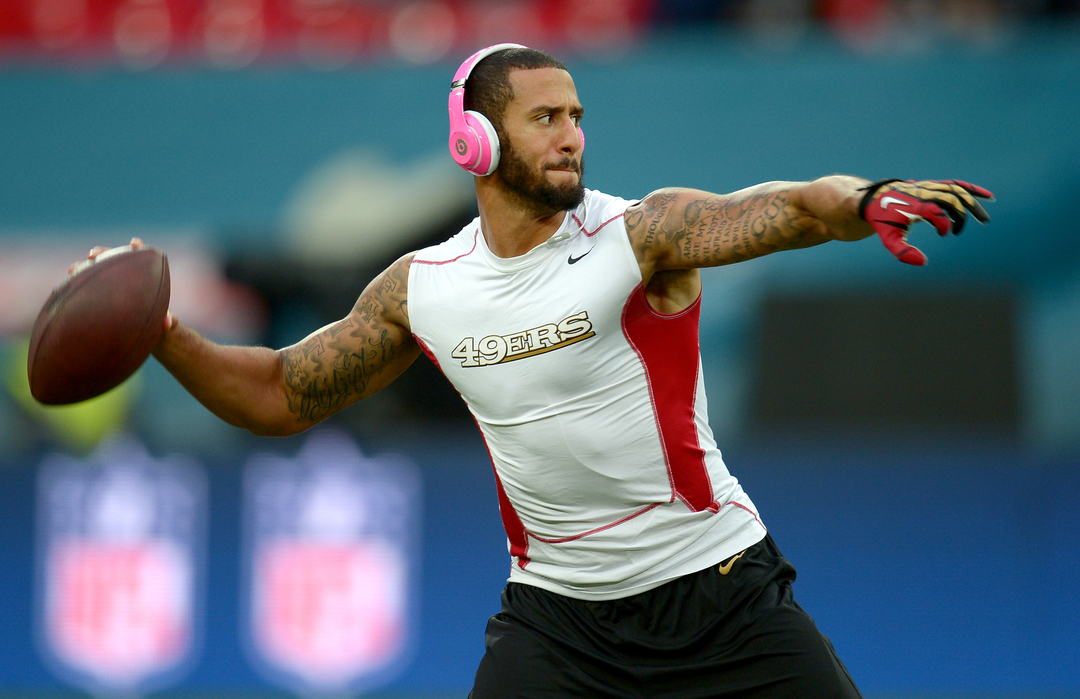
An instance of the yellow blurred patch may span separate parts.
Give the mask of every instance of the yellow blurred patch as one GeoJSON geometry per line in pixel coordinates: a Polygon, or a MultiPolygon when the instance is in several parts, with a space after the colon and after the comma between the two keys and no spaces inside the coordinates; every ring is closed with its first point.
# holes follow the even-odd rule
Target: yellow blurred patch
{"type": "Polygon", "coordinates": [[[28,414],[48,426],[59,444],[73,452],[81,454],[90,452],[104,439],[124,426],[131,406],[141,389],[142,380],[139,372],[117,387],[99,396],[79,403],[62,406],[45,406],[35,400],[30,391],[27,367],[29,348],[29,338],[11,340],[5,353],[4,375],[6,388],[28,414]]]}

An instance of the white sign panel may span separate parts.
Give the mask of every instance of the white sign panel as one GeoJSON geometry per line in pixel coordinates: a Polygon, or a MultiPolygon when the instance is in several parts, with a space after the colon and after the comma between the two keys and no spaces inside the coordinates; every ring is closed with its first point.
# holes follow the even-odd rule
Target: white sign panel
{"type": "Polygon", "coordinates": [[[160,688],[179,678],[194,661],[198,628],[206,510],[206,477],[197,465],[177,458],[154,460],[136,442],[110,442],[85,461],[57,454],[45,458],[39,477],[39,635],[46,660],[63,679],[100,695],[130,697],[160,688]]]}
{"type": "Polygon", "coordinates": [[[250,459],[244,478],[246,605],[249,611],[245,633],[256,667],[273,682],[302,694],[353,694],[390,680],[405,663],[410,642],[412,610],[415,604],[415,550],[421,508],[418,476],[413,465],[398,457],[366,458],[349,438],[337,433],[324,432],[313,435],[295,459],[263,454],[250,459]]]}

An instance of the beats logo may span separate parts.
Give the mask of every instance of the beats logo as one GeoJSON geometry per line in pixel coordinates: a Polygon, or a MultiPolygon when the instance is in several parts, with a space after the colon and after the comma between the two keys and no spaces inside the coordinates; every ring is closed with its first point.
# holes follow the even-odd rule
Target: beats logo
{"type": "Polygon", "coordinates": [[[456,143],[456,149],[458,154],[464,156],[468,149],[467,145],[463,139],[458,139],[456,143]]]}

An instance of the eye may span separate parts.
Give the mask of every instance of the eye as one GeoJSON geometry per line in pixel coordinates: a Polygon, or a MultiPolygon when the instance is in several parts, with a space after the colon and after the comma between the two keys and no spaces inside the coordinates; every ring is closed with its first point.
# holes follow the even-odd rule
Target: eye
{"type": "Polygon", "coordinates": [[[552,114],[545,114],[539,117],[538,121],[543,124],[550,124],[552,119],[552,114]]]}

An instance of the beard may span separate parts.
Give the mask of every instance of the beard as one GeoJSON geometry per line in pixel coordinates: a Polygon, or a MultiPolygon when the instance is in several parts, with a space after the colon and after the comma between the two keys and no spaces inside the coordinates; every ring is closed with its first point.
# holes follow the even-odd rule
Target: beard
{"type": "Polygon", "coordinates": [[[561,211],[572,210],[582,203],[585,193],[583,183],[584,163],[581,157],[576,161],[568,157],[556,163],[547,163],[538,171],[515,150],[509,140],[505,139],[497,171],[505,187],[536,215],[547,216],[561,211]],[[579,176],[576,184],[553,185],[545,176],[546,171],[553,168],[576,168],[579,176]]]}

